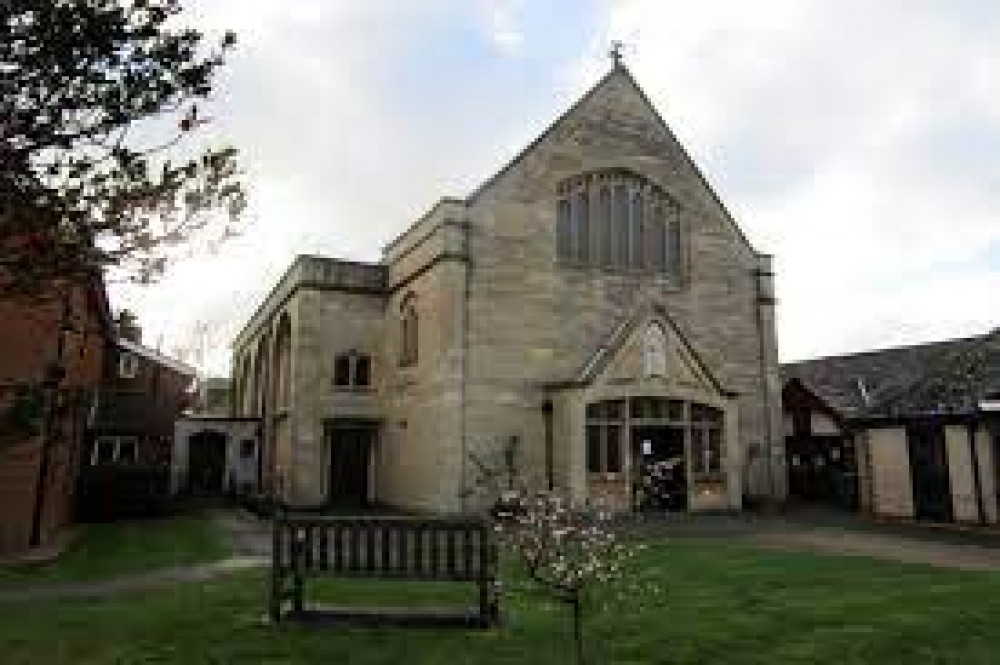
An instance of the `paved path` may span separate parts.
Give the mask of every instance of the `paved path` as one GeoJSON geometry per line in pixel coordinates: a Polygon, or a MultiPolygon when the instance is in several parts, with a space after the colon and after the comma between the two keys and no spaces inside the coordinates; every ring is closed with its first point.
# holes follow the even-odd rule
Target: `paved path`
{"type": "Polygon", "coordinates": [[[926,538],[915,538],[869,531],[849,531],[829,528],[801,529],[777,529],[756,533],[751,538],[753,543],[762,547],[789,550],[806,550],[837,554],[860,555],[909,563],[924,564],[937,567],[963,570],[1000,571],[1000,549],[974,543],[960,544],[953,541],[937,541],[926,538]]]}
{"type": "Polygon", "coordinates": [[[121,593],[150,590],[173,586],[179,583],[203,581],[236,571],[262,567],[270,564],[269,558],[238,556],[215,562],[190,566],[164,569],[150,572],[124,576],[115,579],[85,582],[50,584],[20,590],[0,591],[0,602],[15,602],[53,599],[92,598],[116,595],[121,593]]]}
{"type": "Polygon", "coordinates": [[[747,513],[738,515],[670,515],[663,518],[643,521],[635,526],[640,532],[668,537],[724,537],[729,540],[767,549],[811,551],[844,555],[859,555],[908,563],[924,564],[949,569],[986,571],[1000,571],[1000,531],[964,528],[954,525],[927,525],[907,523],[874,523],[859,516],[830,513],[808,513],[768,516],[747,513]]]}
{"type": "Polygon", "coordinates": [[[13,602],[48,599],[79,598],[93,598],[168,587],[181,583],[203,581],[237,571],[268,566],[270,562],[270,531],[267,523],[242,510],[220,510],[212,513],[212,520],[230,541],[233,556],[219,561],[131,574],[112,579],[84,582],[56,583],[0,592],[0,602],[13,602]]]}

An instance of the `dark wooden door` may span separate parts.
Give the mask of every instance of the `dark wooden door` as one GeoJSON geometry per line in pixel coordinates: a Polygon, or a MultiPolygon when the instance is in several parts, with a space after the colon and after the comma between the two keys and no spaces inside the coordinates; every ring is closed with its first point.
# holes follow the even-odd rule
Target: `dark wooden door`
{"type": "Polygon", "coordinates": [[[374,431],[368,428],[344,428],[330,430],[330,476],[328,500],[331,505],[340,506],[363,506],[368,503],[369,489],[369,462],[374,431]]]}
{"type": "Polygon", "coordinates": [[[921,424],[908,427],[907,432],[914,510],[916,519],[944,522],[950,522],[953,518],[949,472],[943,427],[935,424],[921,424]]]}
{"type": "Polygon", "coordinates": [[[223,433],[212,431],[204,431],[190,436],[188,440],[188,483],[189,489],[193,494],[200,495],[220,494],[225,491],[224,482],[226,466],[227,436],[223,433]]]}

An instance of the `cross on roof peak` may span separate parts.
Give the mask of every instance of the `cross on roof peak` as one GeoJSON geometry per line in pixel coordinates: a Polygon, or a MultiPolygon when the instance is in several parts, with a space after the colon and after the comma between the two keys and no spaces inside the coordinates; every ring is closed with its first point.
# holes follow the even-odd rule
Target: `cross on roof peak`
{"type": "Polygon", "coordinates": [[[612,61],[614,69],[620,68],[623,64],[623,50],[625,46],[624,42],[620,40],[612,40],[610,49],[609,49],[608,54],[612,61]]]}

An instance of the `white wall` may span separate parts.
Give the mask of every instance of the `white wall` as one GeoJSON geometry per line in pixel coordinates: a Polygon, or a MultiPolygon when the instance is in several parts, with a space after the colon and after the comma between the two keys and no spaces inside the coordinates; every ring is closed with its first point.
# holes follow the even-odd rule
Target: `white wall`
{"type": "Polygon", "coordinates": [[[904,428],[883,428],[869,430],[869,442],[872,465],[873,495],[874,510],[876,514],[891,517],[913,518],[914,514],[910,468],[906,434],[904,428]]]}

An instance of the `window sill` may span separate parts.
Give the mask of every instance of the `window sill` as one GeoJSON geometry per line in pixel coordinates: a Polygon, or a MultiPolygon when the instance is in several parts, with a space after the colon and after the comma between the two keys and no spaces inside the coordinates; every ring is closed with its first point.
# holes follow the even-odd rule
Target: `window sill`
{"type": "Polygon", "coordinates": [[[600,273],[604,275],[613,276],[638,278],[646,278],[650,277],[657,278],[679,289],[681,285],[679,279],[662,271],[650,269],[626,268],[621,268],[610,266],[596,265],[560,260],[556,260],[556,266],[560,268],[586,272],[600,273]]]}
{"type": "Polygon", "coordinates": [[[332,392],[339,395],[369,395],[376,392],[374,388],[370,386],[333,386],[332,392]]]}

